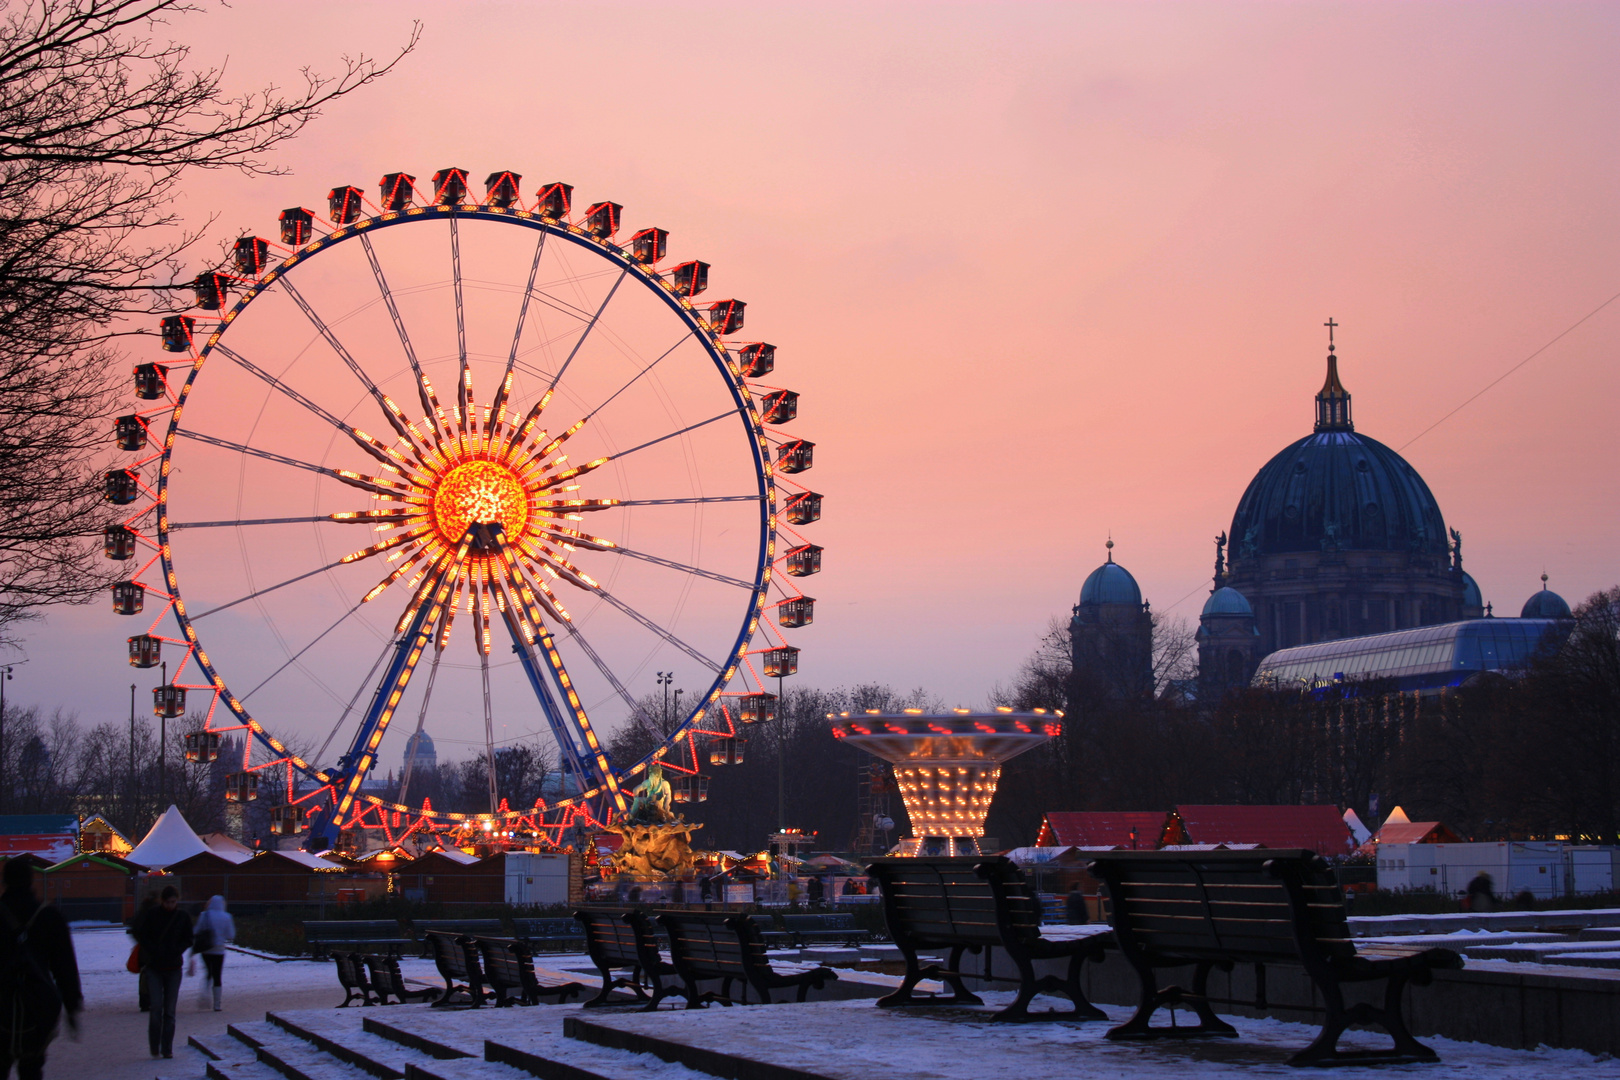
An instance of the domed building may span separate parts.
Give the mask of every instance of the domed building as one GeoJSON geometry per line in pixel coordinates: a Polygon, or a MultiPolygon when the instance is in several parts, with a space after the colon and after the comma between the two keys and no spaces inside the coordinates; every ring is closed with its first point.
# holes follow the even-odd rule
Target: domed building
{"type": "Polygon", "coordinates": [[[1134,577],[1111,557],[1114,543],[1110,537],[1106,545],[1108,559],[1084,580],[1078,604],[1073,607],[1070,628],[1073,669],[1080,688],[1118,698],[1149,696],[1153,693],[1151,612],[1134,577]]]}
{"type": "Polygon", "coordinates": [[[1547,588],[1548,576],[1545,572],[1541,575],[1542,589],[1530,597],[1522,608],[1520,617],[1528,619],[1561,619],[1566,620],[1572,618],[1572,612],[1566,601],[1558,594],[1547,588]]]}
{"type": "Polygon", "coordinates": [[[1230,598],[1201,618],[1201,662],[1215,665],[1207,689],[1245,684],[1259,658],[1280,649],[1317,642],[1450,622],[1464,618],[1478,604],[1478,590],[1461,568],[1461,534],[1448,531],[1436,499],[1418,472],[1396,451],[1354,429],[1350,395],[1341,382],[1331,333],[1326,378],[1317,396],[1314,432],[1284,448],[1259,470],[1239,500],[1229,533],[1218,537],[1214,596],[1234,591],[1251,607],[1254,647],[1247,672],[1237,680],[1230,647],[1207,655],[1202,642],[1216,637],[1216,626],[1227,627],[1227,636],[1239,633],[1230,598]]]}
{"type": "Polygon", "coordinates": [[[436,770],[437,764],[436,748],[430,736],[424,730],[412,734],[408,740],[405,751],[403,771],[414,771],[417,776],[430,775],[436,770]]]}

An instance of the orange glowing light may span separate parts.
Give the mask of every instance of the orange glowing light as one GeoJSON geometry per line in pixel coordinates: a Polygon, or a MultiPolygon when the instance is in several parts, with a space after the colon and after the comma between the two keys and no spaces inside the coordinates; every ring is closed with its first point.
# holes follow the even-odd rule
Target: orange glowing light
{"type": "Polygon", "coordinates": [[[529,493],[515,472],[507,467],[487,460],[473,460],[455,466],[438,485],[434,494],[432,510],[435,526],[441,538],[447,543],[458,544],[471,524],[500,523],[509,539],[523,537],[529,520],[529,493]]]}

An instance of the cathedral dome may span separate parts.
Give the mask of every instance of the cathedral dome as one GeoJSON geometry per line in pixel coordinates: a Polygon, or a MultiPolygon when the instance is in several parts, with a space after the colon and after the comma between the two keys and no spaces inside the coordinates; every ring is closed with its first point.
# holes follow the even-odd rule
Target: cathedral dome
{"type": "Polygon", "coordinates": [[[1528,599],[1521,611],[1521,618],[1552,619],[1568,619],[1572,617],[1571,609],[1565,600],[1558,594],[1546,588],[1547,574],[1542,574],[1543,588],[1528,599]]]}
{"type": "Polygon", "coordinates": [[[1223,587],[1213,592],[1202,608],[1201,617],[1216,616],[1234,616],[1253,617],[1253,610],[1247,599],[1236,589],[1229,587],[1223,587]]]}
{"type": "Polygon", "coordinates": [[[1484,604],[1482,593],[1476,581],[1467,572],[1463,572],[1464,591],[1463,606],[1469,608],[1483,608],[1484,604]]]}
{"type": "Polygon", "coordinates": [[[1392,448],[1354,431],[1350,416],[1350,396],[1338,379],[1336,358],[1330,348],[1327,382],[1317,396],[1317,421],[1314,433],[1284,448],[1255,475],[1239,502],[1230,532],[1233,559],[1249,559],[1258,556],[1337,549],[1446,556],[1449,549],[1444,521],[1435,498],[1418,472],[1392,448]]]}
{"type": "Polygon", "coordinates": [[[1083,583],[1080,596],[1080,605],[1127,604],[1140,608],[1142,601],[1140,589],[1133,576],[1124,568],[1112,560],[1113,541],[1109,540],[1107,545],[1109,552],[1107,561],[1091,573],[1083,583]]]}

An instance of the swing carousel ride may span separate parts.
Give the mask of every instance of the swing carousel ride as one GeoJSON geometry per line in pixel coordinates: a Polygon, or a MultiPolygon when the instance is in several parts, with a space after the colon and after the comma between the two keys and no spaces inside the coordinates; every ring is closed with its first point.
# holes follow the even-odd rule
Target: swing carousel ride
{"type": "Polygon", "coordinates": [[[226,796],[241,803],[274,792],[273,829],[319,851],[358,829],[389,845],[421,833],[523,846],[559,846],[567,833],[627,825],[634,796],[651,785],[667,803],[705,800],[703,767],[740,763],[750,727],[775,719],[777,700],[764,681],[795,673],[798,651],[782,633],[812,623],[814,603],[794,582],[819,570],[823,551],[797,530],[819,519],[821,497],[797,480],[812,465],[814,445],[783,430],[797,415],[798,394],[771,384],[775,346],[743,339],[743,301],[702,301],[711,267],[694,259],[666,266],[667,231],[648,227],[620,240],[621,205],[599,201],[576,214],[569,184],[544,183],[526,201],[518,173],[492,172],[475,202],[465,169],[444,168],[422,186],[408,173],[384,175],[375,201],[355,185],[331,190],[326,218],[299,206],[279,214],[279,242],[248,235],[235,241],[229,266],[194,278],[195,310],[161,320],[161,348],[176,358],[135,367],[136,411],[116,419],[116,444],[135,458],[105,474],[106,498],[121,516],[106,528],[105,553],[133,570],[111,588],[116,613],[153,620],[128,642],[131,665],[165,670],[153,706],[160,717],[203,716],[185,742],[188,759],[214,760],[225,732],[246,732],[226,796]],[[450,812],[409,800],[410,764],[394,788],[374,777],[385,740],[397,750],[431,721],[437,743],[464,746],[487,762],[487,812],[450,812]],[[513,806],[500,785],[500,747],[542,737],[555,745],[558,780],[531,805],[513,806]],[[653,669],[699,671],[703,687],[666,723],[628,690],[653,669]],[[603,743],[606,722],[625,720],[655,733],[656,745],[637,761],[615,761],[603,743]]]}

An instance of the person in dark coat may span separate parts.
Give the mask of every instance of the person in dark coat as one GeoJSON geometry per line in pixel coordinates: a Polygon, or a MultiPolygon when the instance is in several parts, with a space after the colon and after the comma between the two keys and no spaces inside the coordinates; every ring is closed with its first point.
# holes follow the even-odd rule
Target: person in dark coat
{"type": "Polygon", "coordinates": [[[135,937],[141,948],[142,979],[146,981],[150,1006],[148,1031],[150,1053],[154,1057],[172,1058],[177,1006],[186,952],[193,942],[191,917],[178,908],[179,891],[173,886],[166,886],[161,892],[159,905],[146,912],[135,925],[135,937]]]}
{"type": "Polygon", "coordinates": [[[1089,922],[1089,912],[1085,897],[1080,884],[1076,883],[1065,898],[1065,913],[1067,922],[1072,925],[1085,924],[1089,922]]]}
{"type": "Polygon", "coordinates": [[[42,905],[33,892],[33,868],[25,858],[8,859],[3,872],[4,891],[0,895],[0,1078],[8,1077],[14,1062],[19,1080],[40,1080],[48,1046],[57,1033],[58,1023],[65,1010],[68,1027],[76,1035],[83,1001],[76,959],[67,921],[53,905],[42,905]]]}

